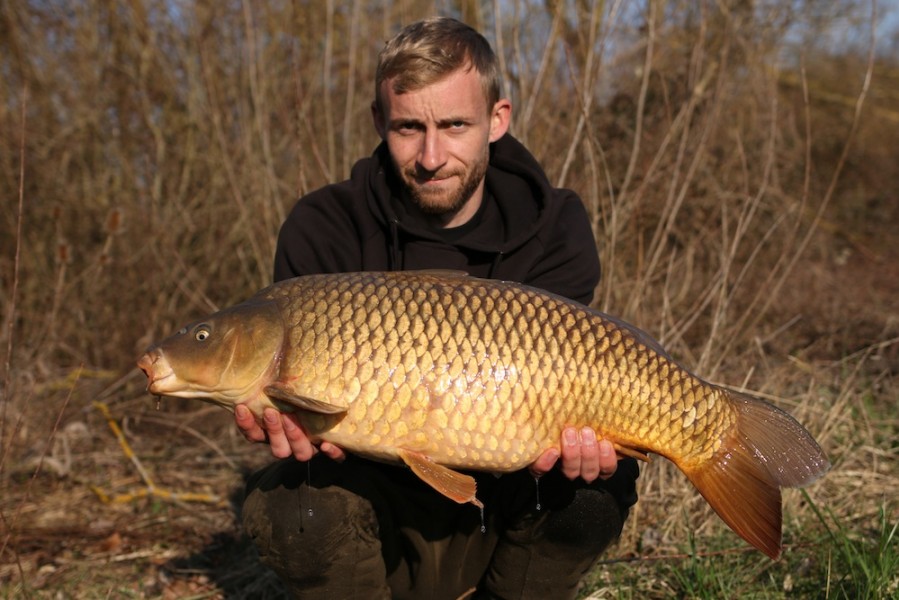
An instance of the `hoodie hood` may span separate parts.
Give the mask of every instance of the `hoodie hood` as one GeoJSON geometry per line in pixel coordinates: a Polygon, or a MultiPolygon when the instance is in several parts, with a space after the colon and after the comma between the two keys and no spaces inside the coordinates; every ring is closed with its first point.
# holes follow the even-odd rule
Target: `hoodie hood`
{"type": "Polygon", "coordinates": [[[401,191],[385,144],[381,144],[372,155],[355,163],[350,179],[325,186],[304,196],[295,204],[279,232],[274,271],[276,281],[303,274],[390,270],[445,269],[466,271],[474,276],[523,282],[584,303],[590,302],[601,272],[590,219],[580,198],[570,190],[553,188],[534,157],[515,139],[508,134],[490,146],[484,206],[468,224],[447,230],[433,229],[420,216],[406,214],[405,205],[392,199],[392,190],[401,191]]]}
{"type": "MultiPolygon", "coordinates": [[[[531,153],[511,135],[507,134],[490,145],[490,157],[486,176],[485,201],[477,217],[486,223],[453,240],[454,246],[466,250],[500,256],[514,251],[534,237],[540,229],[548,215],[547,209],[553,190],[546,175],[531,153]]],[[[406,213],[394,200],[402,184],[395,173],[386,143],[382,142],[372,156],[379,168],[369,171],[370,193],[368,197],[371,211],[384,225],[390,228],[398,251],[409,238],[439,242],[444,239],[439,233],[425,226],[417,219],[406,213]]]]}

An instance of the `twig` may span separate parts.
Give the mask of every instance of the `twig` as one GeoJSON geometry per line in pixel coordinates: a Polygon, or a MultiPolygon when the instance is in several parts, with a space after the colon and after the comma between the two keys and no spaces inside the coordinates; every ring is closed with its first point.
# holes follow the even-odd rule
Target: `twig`
{"type": "Polygon", "coordinates": [[[128,443],[121,429],[111,415],[108,405],[104,402],[94,401],[93,405],[104,415],[110,428],[116,437],[125,455],[134,465],[147,488],[123,494],[111,496],[97,486],[90,487],[103,503],[110,504],[126,503],[139,498],[151,497],[188,502],[199,502],[222,505],[226,504],[224,500],[213,494],[182,492],[174,492],[157,486],[128,443]]]}
{"type": "Polygon", "coordinates": [[[347,86],[341,135],[341,177],[350,172],[351,164],[351,146],[352,134],[354,129],[352,119],[356,94],[357,66],[357,50],[359,35],[359,25],[361,9],[361,4],[359,0],[354,0],[351,8],[348,37],[349,46],[347,50],[346,85],[347,86]]]}
{"type": "Polygon", "coordinates": [[[16,304],[18,293],[21,249],[24,197],[26,121],[27,115],[26,111],[28,95],[27,83],[22,87],[20,153],[17,216],[12,288],[10,292],[7,328],[7,344],[4,368],[3,389],[4,401],[0,403],[0,449],[4,446],[6,439],[6,421],[7,409],[10,402],[9,394],[11,377],[11,360],[13,344],[16,304]]]}
{"type": "Polygon", "coordinates": [[[646,104],[653,61],[656,37],[656,3],[649,2],[649,14],[646,21],[647,33],[647,40],[640,87],[636,108],[634,137],[625,174],[620,185],[619,194],[623,198],[628,194],[630,185],[634,175],[640,153],[645,117],[646,104]]]}
{"type": "Polygon", "coordinates": [[[324,39],[322,82],[322,110],[326,131],[328,167],[328,180],[332,178],[336,171],[335,127],[332,110],[332,72],[334,40],[334,25],[335,7],[334,0],[326,0],[325,34],[324,39]]]}
{"type": "Polygon", "coordinates": [[[239,467],[224,451],[221,447],[212,440],[195,429],[183,423],[172,423],[172,419],[164,417],[157,417],[153,415],[143,415],[141,418],[146,421],[176,428],[177,431],[183,431],[193,436],[202,442],[219,455],[230,467],[236,471],[239,467]]]}
{"type": "Polygon", "coordinates": [[[62,566],[103,564],[123,562],[148,558],[161,559],[168,559],[177,557],[180,553],[179,550],[172,549],[159,551],[152,549],[140,550],[125,554],[105,555],[84,559],[70,559],[62,556],[54,557],[54,562],[62,566]]]}
{"type": "MultiPolygon", "coordinates": [[[[22,89],[19,176],[15,252],[13,267],[13,278],[8,315],[7,330],[7,350],[5,359],[2,394],[0,398],[0,447],[3,451],[0,463],[0,474],[3,468],[8,451],[12,445],[12,435],[7,441],[6,432],[7,409],[10,403],[11,361],[19,280],[24,200],[25,149],[28,88],[26,83],[22,89]]],[[[7,521],[5,513],[0,510],[0,517],[7,531],[0,549],[1,556],[10,539],[12,532],[11,524],[7,521]]],[[[25,580],[23,569],[18,551],[13,547],[13,552],[21,581],[25,580]]],[[[24,497],[16,512],[15,521],[24,502],[24,497]]],[[[29,483],[25,498],[30,488],[32,479],[29,483]]]]}
{"type": "MultiPolygon", "coordinates": [[[[849,152],[859,127],[862,111],[870,89],[876,56],[877,1],[872,0],[871,28],[866,67],[860,91],[856,97],[852,121],[835,168],[832,173],[828,186],[814,214],[811,224],[798,241],[792,254],[777,279],[770,285],[765,285],[766,292],[762,298],[764,302],[754,318],[746,327],[753,328],[767,311],[798,262],[817,230],[825,211],[834,195],[849,157],[849,152]]],[[[811,173],[811,146],[809,141],[810,133],[809,101],[807,83],[803,74],[802,85],[806,114],[806,156],[805,179],[803,190],[803,201],[799,211],[805,211],[811,173]]],[[[798,236],[798,230],[793,233],[798,236]]]]}
{"type": "MultiPolygon", "coordinates": [[[[63,405],[58,413],[37,466],[29,481],[18,505],[11,521],[8,521],[5,514],[0,510],[0,517],[7,533],[0,547],[0,556],[2,556],[6,549],[13,534],[13,529],[21,513],[23,507],[30,497],[31,488],[34,482],[41,471],[44,459],[51,447],[53,438],[58,430],[63,415],[68,405],[75,388],[74,383],[65,399],[63,405]]],[[[25,576],[18,551],[13,546],[13,552],[21,580],[25,581],[25,576]]]]}

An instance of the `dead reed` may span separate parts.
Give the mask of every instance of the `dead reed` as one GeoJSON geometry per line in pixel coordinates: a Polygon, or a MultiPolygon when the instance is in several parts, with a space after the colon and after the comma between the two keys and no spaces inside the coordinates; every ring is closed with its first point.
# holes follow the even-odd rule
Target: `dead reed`
{"type": "MultiPolygon", "coordinates": [[[[152,495],[105,505],[102,497],[129,494],[146,483],[93,403],[105,402],[147,475],[165,489],[222,497],[237,495],[244,473],[268,460],[263,449],[246,445],[223,412],[172,401],[157,414],[132,363],[139,350],[184,321],[245,297],[269,281],[276,229],[297,195],[346,176],[354,160],[371,152],[377,141],[369,117],[375,55],[397,26],[436,11],[463,15],[487,34],[503,58],[505,87],[515,106],[513,133],[529,145],[555,182],[578,191],[589,210],[604,268],[596,305],[649,331],[686,365],[708,378],[759,393],[792,412],[816,434],[835,466],[805,497],[790,491],[785,502],[787,548],[812,557],[822,531],[807,503],[826,507],[857,533],[875,528],[880,509],[897,522],[897,418],[899,253],[893,232],[899,218],[895,139],[899,139],[896,55],[877,52],[870,35],[878,18],[868,3],[620,2],[362,2],[176,3],[148,0],[125,3],[4,3],[0,7],[0,190],[11,202],[0,218],[2,392],[0,410],[0,596],[49,597],[61,589],[79,595],[279,597],[278,583],[260,570],[237,527],[232,505],[194,505],[152,495]],[[847,28],[856,36],[840,41],[834,36],[847,28]]],[[[641,499],[611,560],[682,555],[690,538],[700,547],[740,548],[682,478],[659,461],[640,476],[641,499]]],[[[661,595],[673,581],[670,573],[654,570],[661,595]]]]}

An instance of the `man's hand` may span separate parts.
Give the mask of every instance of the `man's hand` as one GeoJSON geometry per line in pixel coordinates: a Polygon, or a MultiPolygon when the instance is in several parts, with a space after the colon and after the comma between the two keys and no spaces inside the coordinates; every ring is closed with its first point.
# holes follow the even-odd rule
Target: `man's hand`
{"type": "MultiPolygon", "coordinates": [[[[573,427],[567,427],[562,431],[561,445],[562,473],[571,480],[580,477],[589,484],[596,479],[608,479],[616,472],[618,459],[612,443],[607,440],[597,440],[595,433],[592,429],[586,427],[580,430],[573,427]]],[[[559,452],[555,449],[548,449],[529,468],[534,477],[538,477],[548,472],[560,457],[559,452]]]]}
{"type": "Polygon", "coordinates": [[[301,461],[309,461],[319,450],[332,459],[340,462],[345,459],[345,454],[342,449],[328,442],[324,442],[318,447],[312,444],[293,413],[282,413],[272,408],[265,408],[263,415],[263,426],[259,425],[250,411],[246,406],[239,404],[235,408],[235,420],[238,427],[246,439],[252,442],[268,442],[273,456],[280,458],[285,458],[291,456],[301,461]]]}

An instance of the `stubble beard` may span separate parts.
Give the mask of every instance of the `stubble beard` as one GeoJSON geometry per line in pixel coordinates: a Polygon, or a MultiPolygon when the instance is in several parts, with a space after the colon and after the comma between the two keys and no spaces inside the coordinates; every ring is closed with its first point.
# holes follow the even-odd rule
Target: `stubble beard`
{"type": "Polygon", "coordinates": [[[418,176],[414,168],[404,170],[404,180],[412,199],[423,213],[434,216],[443,216],[459,212],[467,203],[480,185],[486,174],[490,157],[486,155],[472,165],[470,171],[453,171],[446,173],[436,173],[437,177],[461,176],[461,184],[447,195],[441,191],[434,193],[427,190],[426,186],[420,185],[415,182],[418,176]]]}

